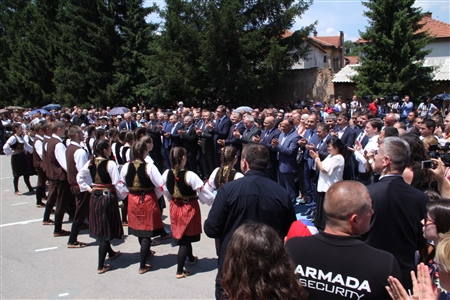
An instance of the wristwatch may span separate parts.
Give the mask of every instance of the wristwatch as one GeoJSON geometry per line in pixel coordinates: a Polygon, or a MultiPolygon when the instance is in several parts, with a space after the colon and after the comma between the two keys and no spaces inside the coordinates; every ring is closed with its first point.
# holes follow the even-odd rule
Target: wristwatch
{"type": "Polygon", "coordinates": [[[369,158],[368,161],[369,165],[370,164],[374,163],[374,158],[369,158]]]}

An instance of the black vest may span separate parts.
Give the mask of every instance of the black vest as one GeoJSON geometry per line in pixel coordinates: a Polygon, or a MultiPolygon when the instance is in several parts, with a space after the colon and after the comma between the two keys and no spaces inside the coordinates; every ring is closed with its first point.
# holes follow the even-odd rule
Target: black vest
{"type": "Polygon", "coordinates": [[[126,185],[131,192],[134,189],[140,189],[142,190],[147,189],[154,188],[154,184],[147,175],[146,170],[147,163],[143,162],[131,162],[128,166],[127,174],[125,175],[126,185]]]}
{"type": "Polygon", "coordinates": [[[167,177],[166,185],[169,192],[174,198],[184,198],[188,197],[189,198],[197,196],[197,192],[190,187],[185,181],[185,177],[187,170],[179,170],[177,176],[178,180],[176,180],[173,170],[169,170],[167,177]]]}
{"type": "Polygon", "coordinates": [[[94,158],[94,163],[89,166],[89,168],[92,180],[94,184],[110,184],[113,182],[112,181],[107,168],[108,160],[104,158],[94,158]]]}

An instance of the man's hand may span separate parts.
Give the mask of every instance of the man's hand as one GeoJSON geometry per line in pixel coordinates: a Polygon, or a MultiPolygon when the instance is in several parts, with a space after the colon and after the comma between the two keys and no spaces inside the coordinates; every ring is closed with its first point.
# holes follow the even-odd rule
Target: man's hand
{"type": "Polygon", "coordinates": [[[273,138],[275,139],[272,139],[271,144],[273,148],[278,147],[279,143],[279,140],[277,138],[273,138]]]}
{"type": "Polygon", "coordinates": [[[225,144],[225,140],[223,139],[218,139],[217,142],[218,144],[224,146],[225,144]]]}

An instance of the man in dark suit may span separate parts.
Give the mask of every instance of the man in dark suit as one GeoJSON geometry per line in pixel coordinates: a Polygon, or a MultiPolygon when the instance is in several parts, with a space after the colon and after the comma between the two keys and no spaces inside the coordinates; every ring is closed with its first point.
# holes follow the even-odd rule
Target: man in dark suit
{"type": "Polygon", "coordinates": [[[410,272],[415,269],[415,252],[424,248],[426,241],[423,235],[421,221],[427,213],[426,205],[429,200],[427,195],[404,181],[402,174],[409,162],[410,152],[408,144],[402,139],[395,137],[387,137],[381,141],[378,151],[372,163],[374,171],[381,175],[379,182],[367,186],[373,203],[374,214],[372,218],[369,232],[362,237],[368,245],[392,253],[399,263],[402,274],[402,282],[406,290],[412,288],[410,272]]]}
{"type": "MultiPolygon", "coordinates": [[[[316,127],[316,133],[318,140],[316,144],[314,144],[314,151],[318,152],[320,160],[322,161],[329,155],[327,142],[331,137],[329,133],[329,125],[325,123],[318,123],[316,127]]],[[[307,206],[309,206],[308,210],[304,213],[302,213],[303,216],[307,216],[310,219],[314,219],[316,212],[316,202],[312,202],[307,206]]],[[[311,179],[316,187],[320,170],[315,166],[315,162],[313,162],[312,169],[315,170],[315,177],[311,179]]],[[[314,173],[313,171],[311,171],[310,174],[314,173]]]]}
{"type": "Polygon", "coordinates": [[[298,193],[296,190],[296,185],[295,181],[297,170],[297,163],[296,158],[299,146],[298,142],[300,138],[293,125],[293,121],[291,119],[287,120],[283,120],[280,124],[281,133],[278,139],[272,139],[271,144],[274,150],[278,152],[278,163],[277,178],[278,184],[286,189],[289,194],[290,200],[294,203],[298,193]]]}
{"type": "Polygon", "coordinates": [[[261,133],[261,129],[257,126],[256,126],[254,118],[251,116],[245,116],[244,119],[243,123],[245,128],[244,132],[242,134],[239,132],[237,128],[233,130],[233,134],[237,141],[244,146],[249,143],[253,142],[253,137],[259,137],[261,133]]]}
{"type": "Polygon", "coordinates": [[[208,179],[215,167],[215,163],[214,156],[215,150],[213,136],[208,129],[209,128],[205,125],[210,123],[213,117],[213,113],[209,111],[205,110],[202,113],[203,122],[202,127],[196,129],[196,134],[200,137],[201,141],[202,162],[203,168],[203,175],[208,179]]]}
{"type": "Polygon", "coordinates": [[[230,128],[228,135],[226,139],[220,139],[216,142],[223,146],[232,146],[236,148],[237,150],[237,154],[238,159],[235,166],[235,170],[240,171],[240,159],[241,155],[242,145],[239,140],[235,137],[233,133],[237,130],[240,134],[243,134],[246,128],[245,127],[242,121],[242,114],[236,111],[231,114],[230,119],[232,123],[232,125],[230,128]]]}
{"type": "Polygon", "coordinates": [[[308,128],[305,132],[304,136],[299,143],[303,150],[301,162],[303,170],[303,174],[300,173],[299,180],[303,180],[306,192],[307,198],[307,204],[311,206],[315,205],[316,185],[315,187],[314,176],[315,172],[311,172],[314,162],[314,161],[309,154],[309,150],[314,150],[319,141],[319,139],[316,133],[316,127],[318,122],[317,115],[313,113],[308,118],[306,123],[306,127],[308,128]]]}
{"type": "Polygon", "coordinates": [[[173,126],[171,122],[170,121],[170,116],[168,113],[164,113],[164,117],[163,118],[164,122],[162,124],[162,129],[161,133],[163,137],[162,142],[163,147],[162,152],[163,157],[165,162],[165,167],[170,169],[171,165],[169,155],[171,147],[171,143],[170,134],[168,135],[165,133],[170,133],[172,130],[173,126]]]}
{"type": "Polygon", "coordinates": [[[196,159],[198,150],[198,140],[199,138],[196,132],[195,126],[193,123],[193,118],[190,116],[186,116],[184,119],[184,128],[177,131],[180,136],[183,144],[183,146],[186,150],[187,154],[187,162],[186,169],[187,169],[198,174],[197,163],[196,159]]]}
{"type": "Polygon", "coordinates": [[[216,142],[219,139],[225,139],[228,135],[230,128],[232,124],[230,119],[226,115],[226,107],[223,105],[219,105],[216,110],[216,122],[214,125],[211,121],[206,125],[209,131],[213,136],[214,145],[215,151],[215,157],[214,155],[215,164],[213,170],[220,165],[220,158],[221,150],[222,146],[216,142]]]}
{"type": "Polygon", "coordinates": [[[363,113],[359,115],[357,119],[357,129],[355,129],[356,134],[356,138],[355,141],[357,141],[361,143],[363,149],[366,146],[369,140],[369,138],[365,133],[365,127],[368,122],[369,118],[368,114],[367,113],[363,113]]]}
{"type": "Polygon", "coordinates": [[[292,223],[296,219],[294,209],[287,191],[276,183],[266,177],[264,172],[267,166],[269,158],[269,154],[265,146],[255,144],[250,144],[243,149],[241,163],[241,170],[246,175],[238,180],[231,181],[224,185],[218,190],[217,195],[209,213],[208,217],[204,224],[204,231],[207,236],[219,240],[218,270],[218,274],[216,278],[216,299],[222,299],[223,290],[221,284],[222,272],[222,268],[230,239],[237,228],[244,223],[251,221],[265,224],[275,229],[281,238],[285,236],[292,223]]]}
{"type": "Polygon", "coordinates": [[[355,131],[349,126],[349,117],[347,113],[343,112],[338,115],[337,120],[337,125],[334,130],[337,135],[342,141],[345,144],[349,147],[353,147],[355,143],[356,135],[355,131]]]}
{"type": "MultiPolygon", "coordinates": [[[[149,135],[153,141],[153,149],[149,153],[160,173],[164,172],[164,166],[162,152],[162,142],[161,138],[163,129],[162,123],[157,118],[157,113],[153,112],[149,114],[149,122],[147,127],[147,131],[149,135]]],[[[161,114],[163,113],[158,113],[161,114]]],[[[161,118],[162,120],[162,115],[161,118]]]]}
{"type": "Polygon", "coordinates": [[[122,129],[134,131],[133,130],[137,127],[136,122],[132,120],[132,117],[131,112],[128,112],[124,114],[124,120],[119,123],[119,131],[124,130],[122,129]]]}
{"type": "Polygon", "coordinates": [[[275,125],[275,121],[274,117],[270,116],[264,119],[264,129],[259,137],[254,137],[253,140],[254,142],[258,143],[258,142],[267,147],[269,151],[269,163],[266,170],[266,173],[269,178],[277,182],[277,151],[273,148],[271,144],[273,139],[278,139],[281,133],[275,125]]]}
{"type": "Polygon", "coordinates": [[[180,135],[177,131],[184,128],[184,125],[178,122],[178,115],[174,114],[172,114],[169,119],[169,120],[171,124],[170,131],[165,132],[163,136],[170,140],[170,142],[169,153],[171,148],[176,147],[181,147],[182,143],[180,135]]]}

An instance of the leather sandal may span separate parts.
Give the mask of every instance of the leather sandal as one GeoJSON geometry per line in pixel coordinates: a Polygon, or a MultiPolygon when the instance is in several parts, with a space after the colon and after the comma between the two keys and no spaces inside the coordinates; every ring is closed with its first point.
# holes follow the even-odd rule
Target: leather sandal
{"type": "Polygon", "coordinates": [[[69,236],[71,232],[70,231],[62,230],[58,232],[54,232],[54,237],[56,237],[69,236]]]}
{"type": "Polygon", "coordinates": [[[89,244],[77,241],[73,243],[68,243],[67,246],[67,248],[83,248],[87,246],[89,244]]]}
{"type": "Polygon", "coordinates": [[[98,269],[97,272],[98,270],[98,274],[102,274],[110,270],[111,269],[111,265],[107,264],[105,264],[102,269],[98,269]]]}
{"type": "Polygon", "coordinates": [[[54,225],[54,221],[50,219],[49,219],[45,221],[43,221],[43,225],[54,225]]]}
{"type": "Polygon", "coordinates": [[[153,258],[156,252],[151,250],[150,251],[150,252],[148,256],[147,255],[147,260],[149,260],[153,258]]]}
{"type": "Polygon", "coordinates": [[[153,266],[149,264],[145,264],[145,267],[144,268],[140,268],[139,270],[139,274],[144,274],[149,271],[152,267],[153,266]]]}
{"type": "Polygon", "coordinates": [[[180,279],[190,276],[192,274],[191,271],[185,269],[181,274],[176,274],[176,278],[178,279],[180,279]]]}

